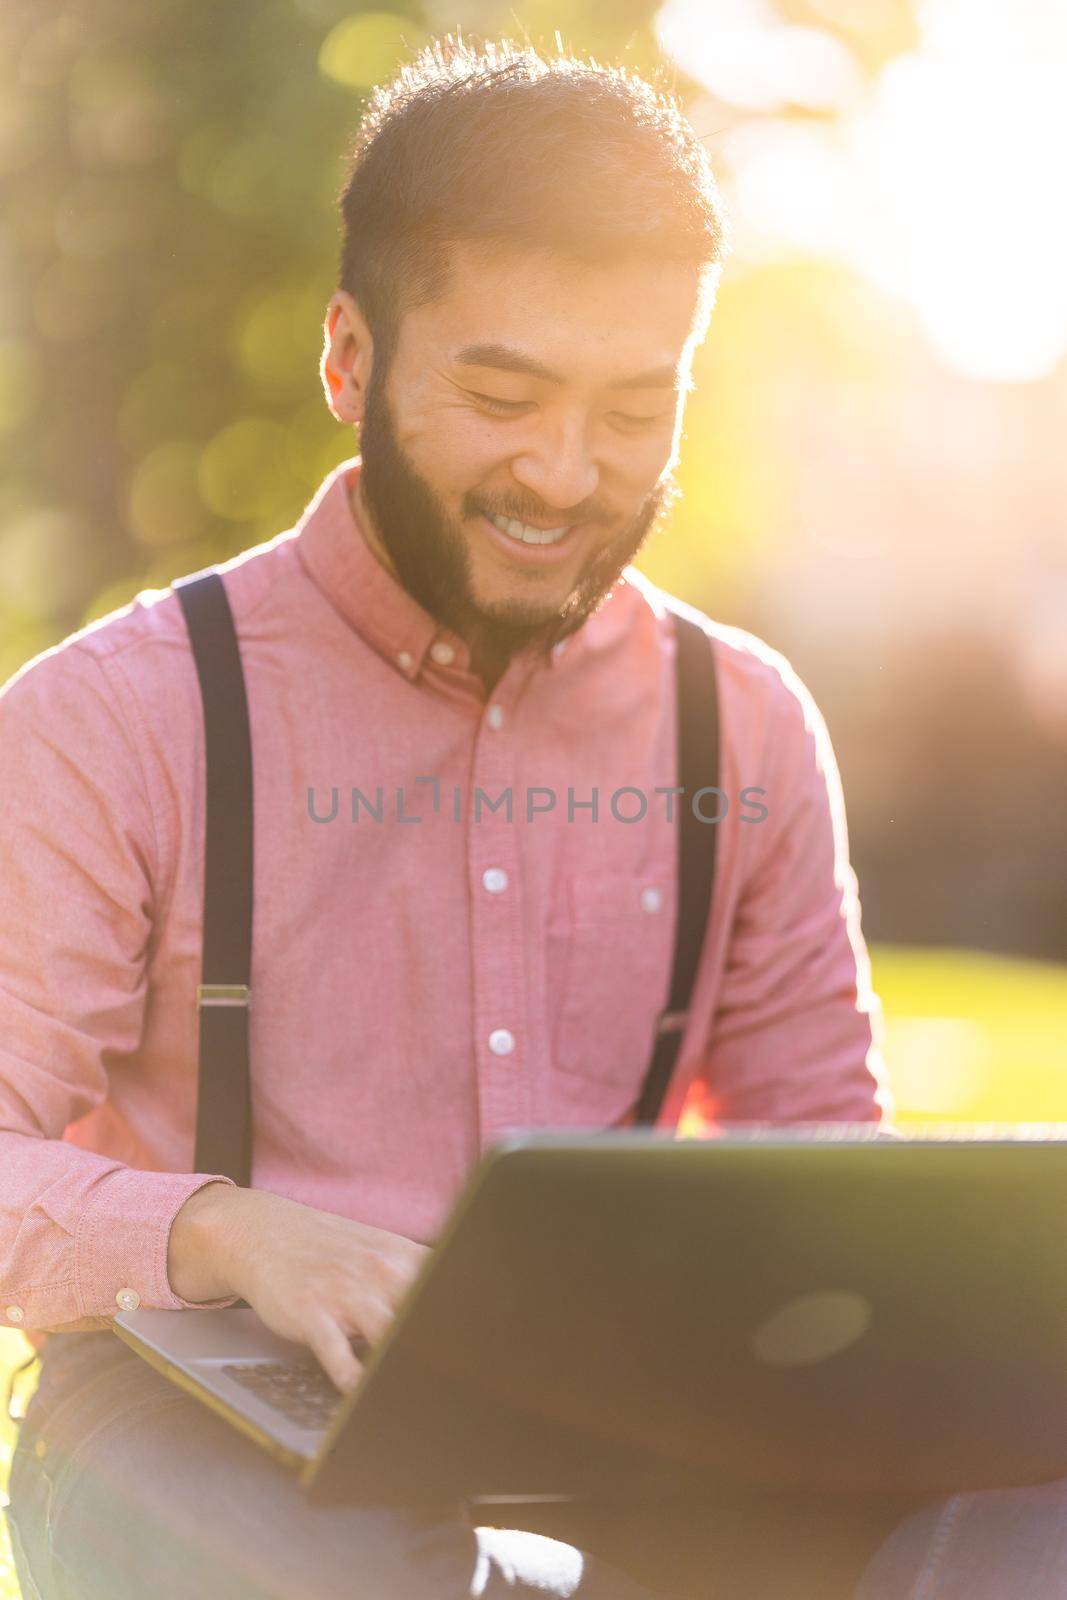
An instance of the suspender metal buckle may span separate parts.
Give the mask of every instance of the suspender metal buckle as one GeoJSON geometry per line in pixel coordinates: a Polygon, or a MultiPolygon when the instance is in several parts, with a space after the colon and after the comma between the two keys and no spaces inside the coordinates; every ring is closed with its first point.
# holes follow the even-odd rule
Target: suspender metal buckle
{"type": "Polygon", "coordinates": [[[688,1010],[674,1012],[666,1011],[661,1014],[657,1022],[656,1033],[657,1037],[667,1033],[683,1030],[687,1022],[689,1014],[688,1010]]]}
{"type": "Polygon", "coordinates": [[[251,991],[247,985],[207,984],[197,985],[197,1008],[205,1006],[250,1006],[251,991]]]}

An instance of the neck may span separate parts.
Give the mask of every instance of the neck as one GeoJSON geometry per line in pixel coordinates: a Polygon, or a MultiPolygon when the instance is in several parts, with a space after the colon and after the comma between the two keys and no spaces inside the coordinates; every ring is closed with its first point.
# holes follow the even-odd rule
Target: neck
{"type": "Polygon", "coordinates": [[[371,518],[363,502],[358,478],[355,487],[349,487],[348,496],[353,516],[375,558],[399,584],[399,576],[379,536],[371,518]]]}

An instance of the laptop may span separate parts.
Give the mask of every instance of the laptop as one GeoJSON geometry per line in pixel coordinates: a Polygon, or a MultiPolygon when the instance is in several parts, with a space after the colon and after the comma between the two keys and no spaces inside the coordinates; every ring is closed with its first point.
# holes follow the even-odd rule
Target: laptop
{"type": "Polygon", "coordinates": [[[306,1349],[273,1336],[250,1309],[121,1312],[115,1329],[139,1354],[296,1470],[310,1497],[323,1501],[644,1499],[724,1484],[772,1490],[939,1493],[1067,1477],[1067,1127],[920,1130],[922,1136],[892,1137],[870,1125],[736,1126],[699,1141],[645,1131],[516,1134],[493,1145],[478,1164],[384,1337],[369,1350],[355,1391],[342,1399],[306,1349]]]}

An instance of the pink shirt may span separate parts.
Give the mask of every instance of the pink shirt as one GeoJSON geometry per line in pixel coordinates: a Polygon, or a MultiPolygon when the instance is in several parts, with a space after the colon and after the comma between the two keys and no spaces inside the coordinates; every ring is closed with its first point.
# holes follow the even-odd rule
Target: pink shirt
{"type": "MultiPolygon", "coordinates": [[[[354,520],[348,489],[358,457],[330,473],[295,527],[221,565],[238,632],[249,699],[255,786],[255,896],[251,1021],[255,1186],[430,1243],[478,1154],[508,1128],[615,1126],[630,1115],[650,1057],[654,1023],[667,998],[676,896],[676,824],[660,789],[676,784],[672,635],[661,592],[632,567],[600,610],[550,658],[518,655],[488,696],[459,637],[439,627],[378,562],[354,520]]],[[[26,664],[0,693],[0,1318],[30,1331],[113,1314],[124,1289],[152,1307],[181,1307],[165,1273],[169,1226],[184,1200],[213,1175],[193,1173],[203,878],[204,734],[198,683],[179,604],[171,590],[149,591],[26,664]]],[[[689,611],[715,642],[722,723],[721,785],[730,806],[718,827],[716,889],[694,1002],[660,1126],[674,1127],[688,1095],[721,1119],[879,1120],[886,1112],[880,1003],[872,991],[838,773],[823,717],[787,660],[755,636],[689,611]]]]}

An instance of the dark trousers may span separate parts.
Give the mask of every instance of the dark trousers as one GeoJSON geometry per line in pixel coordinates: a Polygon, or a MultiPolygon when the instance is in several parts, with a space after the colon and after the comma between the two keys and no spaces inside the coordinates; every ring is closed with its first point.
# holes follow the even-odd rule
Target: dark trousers
{"type": "MultiPolygon", "coordinates": [[[[917,1500],[826,1501],[813,1496],[701,1496],[647,1507],[589,1503],[491,1507],[454,1502],[395,1509],[372,1506],[321,1507],[307,1500],[292,1474],[192,1397],[170,1384],[110,1333],[53,1335],[43,1353],[39,1383],[21,1427],[11,1474],[9,1520],[24,1600],[140,1600],[144,1596],[206,1600],[489,1600],[522,1593],[593,1600],[646,1600],[653,1595],[713,1600],[850,1600],[871,1557],[917,1500]]],[[[870,1592],[881,1600],[907,1591],[884,1585],[870,1592]]]]}

